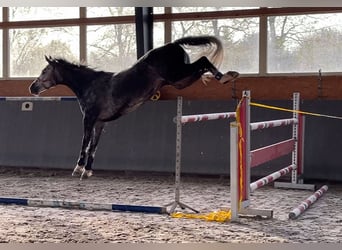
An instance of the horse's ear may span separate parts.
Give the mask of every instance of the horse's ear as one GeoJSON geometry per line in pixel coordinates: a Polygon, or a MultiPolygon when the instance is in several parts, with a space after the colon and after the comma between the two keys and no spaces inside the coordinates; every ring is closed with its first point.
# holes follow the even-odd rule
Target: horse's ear
{"type": "Polygon", "coordinates": [[[50,65],[53,61],[51,56],[47,57],[45,54],[45,59],[50,65]]]}

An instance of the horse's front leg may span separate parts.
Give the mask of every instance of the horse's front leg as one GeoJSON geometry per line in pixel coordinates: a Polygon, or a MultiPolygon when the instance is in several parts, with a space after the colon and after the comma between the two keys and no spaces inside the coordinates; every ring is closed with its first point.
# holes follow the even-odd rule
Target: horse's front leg
{"type": "Polygon", "coordinates": [[[80,152],[76,167],[74,169],[72,175],[73,176],[76,174],[83,174],[83,173],[85,169],[84,168],[86,164],[88,156],[88,148],[93,132],[95,122],[94,122],[85,116],[83,120],[83,125],[84,129],[83,134],[82,143],[80,152]]]}
{"type": "Polygon", "coordinates": [[[100,137],[104,127],[105,122],[97,122],[94,127],[90,143],[87,153],[88,157],[87,158],[87,162],[83,171],[81,175],[81,179],[83,179],[83,177],[88,177],[92,176],[93,172],[92,171],[92,165],[94,160],[97,147],[100,137]]]}

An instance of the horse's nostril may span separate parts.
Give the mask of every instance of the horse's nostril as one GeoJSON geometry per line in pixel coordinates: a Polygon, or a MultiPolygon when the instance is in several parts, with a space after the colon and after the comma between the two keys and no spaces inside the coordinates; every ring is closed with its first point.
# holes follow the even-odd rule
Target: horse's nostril
{"type": "Polygon", "coordinates": [[[31,85],[29,89],[31,94],[36,95],[39,93],[39,88],[35,85],[31,85]]]}

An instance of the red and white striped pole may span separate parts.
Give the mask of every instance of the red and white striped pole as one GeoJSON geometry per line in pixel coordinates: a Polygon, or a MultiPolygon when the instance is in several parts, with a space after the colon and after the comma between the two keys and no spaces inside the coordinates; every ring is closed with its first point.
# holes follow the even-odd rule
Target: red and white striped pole
{"type": "Polygon", "coordinates": [[[224,112],[222,113],[217,113],[203,114],[187,115],[183,115],[181,118],[181,122],[182,124],[186,123],[203,121],[212,120],[224,119],[235,118],[236,116],[236,112],[224,112]]]}
{"type": "Polygon", "coordinates": [[[289,218],[291,219],[295,219],[300,215],[306,210],[315,202],[326,192],[328,191],[328,186],[326,185],[324,185],[312,195],[307,198],[306,200],[302,201],[302,202],[299,206],[292,210],[289,214],[289,218]]]}
{"type": "Polygon", "coordinates": [[[287,174],[296,169],[296,165],[291,165],[287,167],[273,173],[254,182],[250,184],[250,191],[253,192],[257,189],[268,184],[281,177],[287,174]]]}

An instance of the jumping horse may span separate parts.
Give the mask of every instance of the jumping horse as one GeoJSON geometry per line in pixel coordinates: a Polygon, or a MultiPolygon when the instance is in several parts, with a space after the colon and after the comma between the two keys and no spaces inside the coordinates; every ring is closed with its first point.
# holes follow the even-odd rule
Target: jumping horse
{"type": "Polygon", "coordinates": [[[201,78],[205,84],[208,80],[206,72],[210,72],[220,82],[224,84],[236,78],[239,74],[233,70],[223,74],[214,66],[219,64],[223,56],[223,48],[220,40],[212,36],[199,36],[197,37],[186,37],[176,40],[161,47],[150,50],[128,69],[115,73],[95,70],[85,65],[71,63],[61,58],[44,57],[49,64],[42,71],[39,77],[33,81],[29,88],[31,94],[36,95],[59,84],[65,85],[71,89],[77,97],[83,117],[83,125],[84,129],[81,148],[76,166],[71,175],[80,174],[80,179],[92,176],[92,166],[100,136],[106,122],[114,120],[136,109],[147,101],[165,85],[170,85],[182,90],[201,78]],[[185,46],[207,46],[206,54],[191,64],[189,55],[185,51],[185,46]]]}

